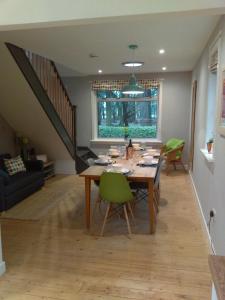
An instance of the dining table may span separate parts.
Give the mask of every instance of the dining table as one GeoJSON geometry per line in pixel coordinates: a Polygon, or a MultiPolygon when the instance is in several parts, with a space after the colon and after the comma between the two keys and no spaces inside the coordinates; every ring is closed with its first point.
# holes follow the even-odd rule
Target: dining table
{"type": "MultiPolygon", "coordinates": [[[[148,192],[147,191],[148,212],[149,226],[149,230],[150,234],[154,234],[156,229],[156,217],[154,205],[154,179],[156,175],[156,169],[157,171],[156,165],[144,166],[130,160],[126,160],[125,158],[119,158],[113,162],[121,166],[129,168],[130,172],[126,175],[128,182],[137,182],[146,183],[148,192]]],[[[93,181],[99,181],[101,176],[103,172],[107,171],[108,166],[96,165],[92,165],[78,175],[84,177],[85,183],[85,211],[86,227],[89,231],[91,227],[91,185],[93,181]]]]}

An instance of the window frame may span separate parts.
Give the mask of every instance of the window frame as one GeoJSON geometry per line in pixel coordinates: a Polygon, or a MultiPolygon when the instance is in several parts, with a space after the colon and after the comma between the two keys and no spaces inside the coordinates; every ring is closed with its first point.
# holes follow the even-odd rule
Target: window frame
{"type": "MultiPolygon", "coordinates": [[[[116,143],[116,142],[120,143],[125,140],[121,138],[99,138],[98,135],[98,114],[97,107],[98,99],[97,99],[95,91],[91,90],[91,100],[92,120],[92,138],[91,142],[112,142],[116,143]]],[[[162,111],[162,83],[160,80],[159,89],[159,97],[158,102],[159,100],[158,109],[157,132],[157,137],[155,138],[133,138],[132,140],[136,141],[151,142],[160,142],[161,144],[161,131],[162,111]]],[[[140,101],[140,98],[137,98],[136,101],[140,101]]],[[[115,99],[115,101],[119,101],[119,99],[115,99]]],[[[123,100],[125,99],[124,97],[123,100]]]]}
{"type": "MultiPolygon", "coordinates": [[[[218,65],[216,73],[216,81],[215,92],[216,90],[214,101],[215,111],[214,109],[213,121],[214,127],[213,125],[213,130],[214,146],[216,137],[218,120],[218,110],[220,98],[220,86],[221,76],[220,72],[221,68],[220,64],[221,48],[221,33],[220,31],[214,40],[209,47],[208,61],[210,66],[210,64],[212,55],[216,53],[217,51],[218,59],[218,65]]],[[[209,88],[210,82],[209,83],[210,77],[210,71],[211,73],[210,67],[208,71],[207,86],[207,103],[206,114],[205,133],[205,137],[204,139],[205,145],[204,149],[206,146],[210,133],[209,134],[209,129],[207,125],[207,120],[209,112],[209,108],[212,103],[208,103],[210,102],[209,92],[209,88]]],[[[213,150],[213,154],[214,156],[214,152],[213,150]]]]}

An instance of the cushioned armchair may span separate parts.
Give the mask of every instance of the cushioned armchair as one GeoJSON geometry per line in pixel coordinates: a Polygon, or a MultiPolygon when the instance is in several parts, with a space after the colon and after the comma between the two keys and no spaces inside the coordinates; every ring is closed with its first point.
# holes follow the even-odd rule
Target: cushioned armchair
{"type": "Polygon", "coordinates": [[[0,212],[8,209],[25,198],[43,186],[44,182],[43,162],[38,160],[36,161],[24,161],[26,168],[26,172],[20,172],[12,176],[8,175],[6,170],[4,166],[4,158],[9,159],[11,155],[7,154],[3,154],[5,155],[0,155],[0,212]]]}
{"type": "Polygon", "coordinates": [[[176,164],[181,164],[185,171],[184,163],[183,165],[182,159],[182,155],[185,143],[184,140],[173,138],[172,138],[164,145],[163,146],[161,150],[161,154],[164,155],[166,163],[166,171],[168,175],[169,171],[170,165],[173,165],[175,170],[176,170],[176,164]]]}

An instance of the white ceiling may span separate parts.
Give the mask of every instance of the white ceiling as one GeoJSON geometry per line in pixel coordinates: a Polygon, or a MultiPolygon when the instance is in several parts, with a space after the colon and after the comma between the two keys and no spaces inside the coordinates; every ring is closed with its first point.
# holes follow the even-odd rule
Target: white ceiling
{"type": "Polygon", "coordinates": [[[213,15],[197,15],[193,16],[188,15],[162,15],[148,16],[132,19],[126,19],[115,22],[108,22],[108,23],[58,27],[11,31],[0,32],[0,38],[1,40],[10,42],[50,58],[60,64],[65,66],[63,69],[64,75],[73,76],[78,74],[85,75],[97,74],[98,69],[102,69],[104,74],[113,74],[131,72],[122,66],[121,62],[131,59],[131,54],[127,47],[131,43],[137,43],[139,47],[135,54],[135,58],[145,62],[143,67],[138,71],[144,73],[161,71],[162,66],[167,66],[167,71],[183,71],[192,70],[204,47],[219,19],[219,16],[213,15]],[[167,51],[164,55],[158,55],[158,49],[163,48],[167,51]],[[88,57],[91,52],[99,57],[92,59],[88,57]],[[67,74],[65,67],[71,68],[67,74]]]}
{"type": "Polygon", "coordinates": [[[86,24],[90,23],[103,22],[110,20],[119,20],[125,17],[130,17],[161,14],[196,14],[200,15],[207,14],[225,14],[225,0],[137,0],[62,0],[16,0],[0,0],[0,30],[5,30],[48,27],[55,26],[86,24]]]}

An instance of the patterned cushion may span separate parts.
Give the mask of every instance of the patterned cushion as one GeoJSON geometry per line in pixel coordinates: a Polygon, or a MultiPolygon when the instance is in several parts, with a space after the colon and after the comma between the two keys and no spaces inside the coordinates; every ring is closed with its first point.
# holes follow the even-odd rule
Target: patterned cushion
{"type": "Polygon", "coordinates": [[[4,161],[5,167],[9,175],[13,175],[20,172],[26,171],[26,169],[21,157],[19,156],[17,156],[17,157],[9,159],[4,159],[4,161]]]}

